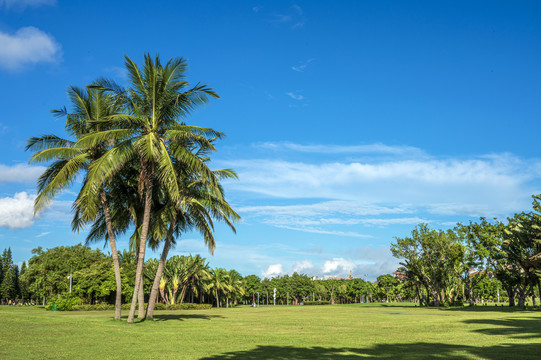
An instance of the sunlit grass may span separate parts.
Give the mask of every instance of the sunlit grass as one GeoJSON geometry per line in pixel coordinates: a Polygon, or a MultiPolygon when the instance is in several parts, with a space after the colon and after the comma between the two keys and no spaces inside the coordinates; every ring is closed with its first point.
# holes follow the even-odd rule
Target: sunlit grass
{"type": "Polygon", "coordinates": [[[35,358],[92,358],[123,359],[134,358],[195,359],[199,358],[230,359],[339,359],[369,357],[396,359],[415,359],[424,358],[537,359],[541,345],[541,311],[511,311],[506,308],[491,307],[472,309],[429,309],[407,306],[390,306],[337,305],[333,306],[284,306],[252,308],[246,307],[192,311],[157,311],[156,320],[132,324],[113,320],[113,312],[48,312],[41,309],[0,306],[0,359],[35,358]]]}

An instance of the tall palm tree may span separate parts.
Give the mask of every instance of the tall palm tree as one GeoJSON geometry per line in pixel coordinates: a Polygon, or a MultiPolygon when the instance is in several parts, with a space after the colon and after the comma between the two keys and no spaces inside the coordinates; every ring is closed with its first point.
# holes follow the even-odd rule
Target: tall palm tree
{"type": "MultiPolygon", "coordinates": [[[[216,93],[205,85],[196,85],[190,88],[188,83],[184,80],[187,64],[182,58],[173,58],[163,66],[158,56],[153,60],[149,55],[145,55],[143,68],[139,68],[128,56],[124,58],[130,82],[129,88],[125,91],[120,91],[116,93],[125,100],[126,114],[110,117],[112,125],[108,130],[91,133],[80,140],[80,146],[90,146],[112,138],[116,144],[90,167],[88,183],[85,190],[95,200],[87,202],[86,211],[90,214],[96,213],[98,206],[92,187],[111,177],[130,162],[137,161],[139,165],[138,193],[144,205],[143,217],[140,232],[140,238],[134,294],[127,322],[133,322],[143,268],[151,215],[153,188],[156,186],[167,192],[171,200],[180,206],[180,193],[175,176],[173,161],[181,162],[187,167],[203,173],[211,173],[205,164],[183,146],[185,138],[212,148],[208,138],[222,137],[222,134],[211,129],[184,125],[180,122],[191,110],[208,101],[208,97],[218,97],[216,93]]],[[[95,84],[107,89],[107,83],[95,84]]]]}
{"type": "MultiPolygon", "coordinates": [[[[79,146],[76,141],[89,134],[98,131],[102,131],[107,128],[106,119],[119,113],[122,105],[114,96],[99,89],[88,88],[85,90],[72,86],[67,89],[73,110],[71,114],[65,109],[51,111],[58,117],[66,117],[66,130],[75,140],[68,140],[52,135],[30,138],[25,149],[37,152],[30,159],[31,163],[53,161],[38,180],[38,194],[34,205],[35,213],[41,212],[60,191],[70,186],[80,173],[87,173],[89,166],[101,156],[113,144],[109,141],[105,141],[86,146],[79,146]]],[[[119,261],[109,204],[108,185],[104,181],[94,184],[94,191],[98,197],[97,212],[94,217],[87,218],[83,220],[78,217],[78,211],[77,200],[74,206],[75,212],[74,227],[78,229],[88,222],[103,218],[106,230],[102,238],[109,242],[112,254],[116,285],[115,319],[120,319],[122,290],[119,261]]]]}

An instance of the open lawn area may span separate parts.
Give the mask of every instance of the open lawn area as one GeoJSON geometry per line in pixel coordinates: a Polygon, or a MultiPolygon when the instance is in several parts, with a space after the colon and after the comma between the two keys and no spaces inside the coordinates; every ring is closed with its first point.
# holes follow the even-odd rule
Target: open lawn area
{"type": "Polygon", "coordinates": [[[512,311],[508,308],[489,307],[437,309],[406,306],[335,305],[331,306],[284,306],[252,308],[242,307],[192,311],[157,311],[155,320],[132,324],[113,320],[113,312],[52,312],[37,308],[19,308],[0,306],[0,359],[88,358],[97,359],[266,359],[348,359],[370,357],[393,359],[467,358],[478,359],[541,359],[541,311],[512,311]]]}

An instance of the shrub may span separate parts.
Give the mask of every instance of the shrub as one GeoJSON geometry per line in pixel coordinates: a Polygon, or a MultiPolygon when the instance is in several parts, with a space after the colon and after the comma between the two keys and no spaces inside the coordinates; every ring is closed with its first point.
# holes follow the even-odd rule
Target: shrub
{"type": "Polygon", "coordinates": [[[61,294],[51,301],[46,304],[46,310],[53,310],[55,304],[57,311],[73,311],[74,306],[78,306],[82,304],[81,299],[75,295],[67,293],[65,294],[61,294]]]}
{"type": "MultiPolygon", "coordinates": [[[[170,304],[156,303],[155,306],[155,310],[203,310],[212,308],[212,304],[206,304],[186,303],[171,305],[170,304]]],[[[114,310],[115,306],[111,304],[106,304],[86,305],[78,304],[73,306],[70,310],[77,311],[91,311],[114,310]]],[[[122,304],[122,310],[129,310],[131,304],[122,304]]],[[[53,302],[47,304],[48,310],[51,310],[52,304],[53,302]]],[[[58,308],[58,303],[56,303],[56,304],[58,308]]],[[[146,306],[149,304],[145,304],[146,306]]]]}

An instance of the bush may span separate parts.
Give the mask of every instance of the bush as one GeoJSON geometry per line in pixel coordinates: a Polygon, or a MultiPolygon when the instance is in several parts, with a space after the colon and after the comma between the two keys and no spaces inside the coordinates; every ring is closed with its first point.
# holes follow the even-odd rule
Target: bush
{"type": "MultiPolygon", "coordinates": [[[[212,308],[212,304],[205,304],[185,303],[172,305],[160,303],[155,303],[155,310],[203,310],[212,308]]],[[[91,311],[114,310],[115,306],[111,304],[106,304],[86,305],[78,304],[73,306],[70,310],[77,311],[91,311]]],[[[130,310],[130,304],[122,304],[122,310],[130,310]]],[[[49,310],[51,310],[52,302],[47,304],[49,310]]],[[[149,306],[146,303],[145,306],[149,306]]]]}
{"type": "Polygon", "coordinates": [[[330,305],[330,302],[328,301],[304,301],[303,304],[306,305],[330,305]]]}
{"type": "Polygon", "coordinates": [[[55,305],[58,311],[72,311],[75,306],[83,305],[80,298],[71,294],[67,293],[65,294],[61,294],[51,301],[46,304],[46,310],[52,310],[54,309],[53,305],[55,305]]]}

